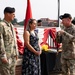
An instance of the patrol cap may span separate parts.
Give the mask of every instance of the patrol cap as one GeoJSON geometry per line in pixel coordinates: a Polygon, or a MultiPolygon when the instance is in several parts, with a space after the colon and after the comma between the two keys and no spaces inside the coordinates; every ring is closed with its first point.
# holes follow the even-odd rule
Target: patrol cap
{"type": "Polygon", "coordinates": [[[72,19],[72,17],[69,13],[65,13],[64,15],[59,16],[59,17],[61,20],[65,18],[69,18],[72,19]]]}
{"type": "Polygon", "coordinates": [[[7,13],[14,13],[15,12],[15,8],[10,7],[6,7],[4,10],[4,14],[7,13]]]}

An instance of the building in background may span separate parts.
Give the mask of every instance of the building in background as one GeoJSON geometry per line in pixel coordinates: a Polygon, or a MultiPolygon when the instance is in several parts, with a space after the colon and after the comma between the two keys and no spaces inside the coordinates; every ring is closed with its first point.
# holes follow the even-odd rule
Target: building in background
{"type": "Polygon", "coordinates": [[[58,27],[58,20],[52,20],[48,18],[40,18],[42,19],[38,19],[42,21],[42,26],[49,27],[58,27]]]}

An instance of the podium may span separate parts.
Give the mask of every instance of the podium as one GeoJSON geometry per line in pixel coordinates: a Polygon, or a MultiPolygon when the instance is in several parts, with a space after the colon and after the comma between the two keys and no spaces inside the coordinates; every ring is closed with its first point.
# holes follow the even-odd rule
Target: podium
{"type": "Polygon", "coordinates": [[[41,61],[41,75],[50,75],[51,72],[55,72],[56,70],[60,70],[61,68],[61,64],[60,59],[61,53],[58,54],[58,57],[56,52],[52,52],[48,51],[50,52],[46,51],[43,51],[40,57],[41,61]],[[59,63],[59,64],[58,65],[58,63],[59,63]]]}

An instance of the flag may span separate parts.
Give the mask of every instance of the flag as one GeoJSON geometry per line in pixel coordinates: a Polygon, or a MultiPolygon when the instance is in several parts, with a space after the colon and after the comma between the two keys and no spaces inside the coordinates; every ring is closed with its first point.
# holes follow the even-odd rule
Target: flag
{"type": "Polygon", "coordinates": [[[29,19],[32,18],[32,12],[31,7],[30,0],[27,0],[27,6],[25,19],[24,25],[24,29],[26,29],[26,26],[29,19]]]}

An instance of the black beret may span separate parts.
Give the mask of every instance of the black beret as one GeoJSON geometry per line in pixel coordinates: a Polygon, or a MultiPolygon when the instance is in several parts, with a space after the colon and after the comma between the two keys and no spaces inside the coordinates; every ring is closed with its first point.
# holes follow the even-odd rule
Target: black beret
{"type": "Polygon", "coordinates": [[[66,13],[63,15],[59,16],[60,19],[69,18],[71,19],[72,17],[70,14],[66,13]]]}
{"type": "Polygon", "coordinates": [[[4,13],[14,13],[15,12],[15,8],[10,7],[6,7],[4,10],[4,13]]]}

